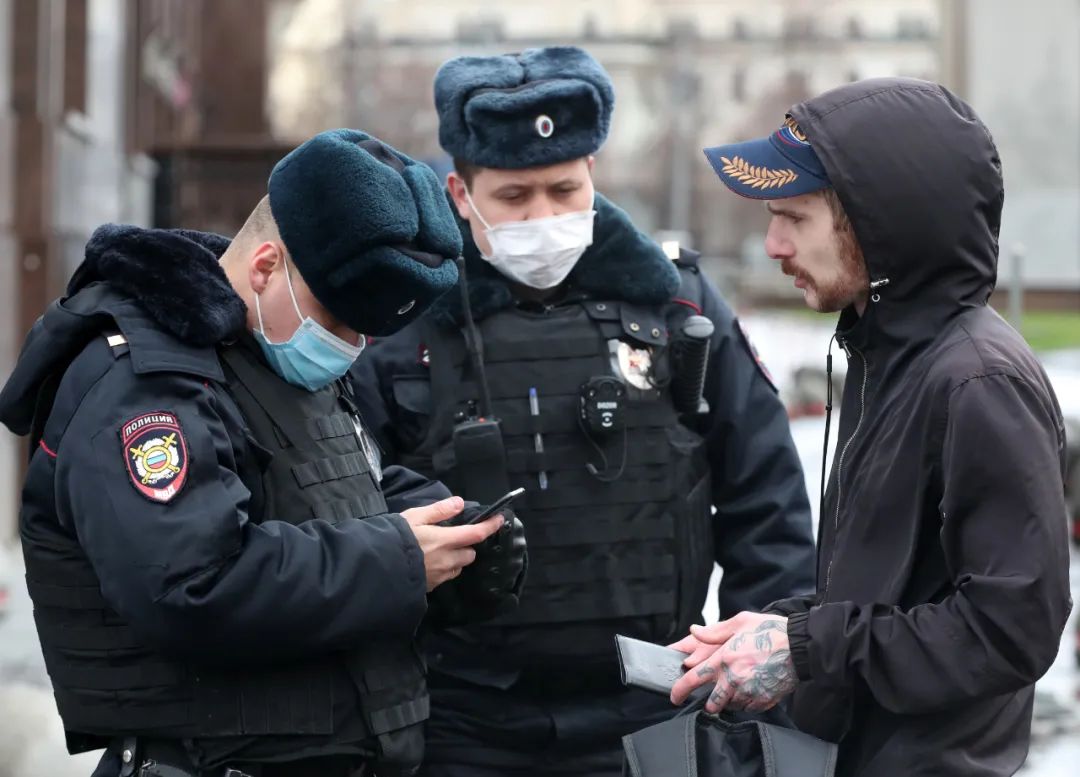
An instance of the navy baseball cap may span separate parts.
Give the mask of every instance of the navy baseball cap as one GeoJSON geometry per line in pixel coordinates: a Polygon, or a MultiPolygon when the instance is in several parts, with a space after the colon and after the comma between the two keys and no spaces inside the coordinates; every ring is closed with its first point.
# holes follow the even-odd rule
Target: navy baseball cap
{"type": "Polygon", "coordinates": [[[804,133],[792,117],[788,116],[780,128],[768,137],[704,149],[705,156],[723,183],[740,196],[757,199],[779,199],[811,193],[831,186],[825,169],[804,133]]]}

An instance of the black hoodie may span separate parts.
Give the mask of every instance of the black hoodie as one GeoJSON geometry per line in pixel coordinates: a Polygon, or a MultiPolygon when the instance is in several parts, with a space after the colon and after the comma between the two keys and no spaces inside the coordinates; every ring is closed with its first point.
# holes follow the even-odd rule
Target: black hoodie
{"type": "Polygon", "coordinates": [[[1000,162],[991,137],[972,109],[940,86],[912,79],[879,79],[848,85],[796,106],[790,111],[816,149],[852,222],[869,269],[872,297],[861,319],[853,308],[842,312],[836,338],[849,358],[839,434],[820,530],[817,597],[776,603],[769,609],[789,614],[789,638],[800,682],[793,713],[802,729],[841,743],[838,775],[1012,775],[1028,753],[1034,681],[1053,663],[1070,606],[1063,476],[1065,457],[1063,420],[1047,378],[1025,341],[986,305],[995,283],[1003,187],[1000,162]]]}

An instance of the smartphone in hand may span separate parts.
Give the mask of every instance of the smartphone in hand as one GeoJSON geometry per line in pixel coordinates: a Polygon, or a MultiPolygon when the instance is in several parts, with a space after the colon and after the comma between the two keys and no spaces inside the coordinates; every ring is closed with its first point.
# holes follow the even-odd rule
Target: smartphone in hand
{"type": "Polygon", "coordinates": [[[507,506],[517,497],[524,493],[525,488],[518,488],[509,492],[490,505],[468,521],[466,525],[471,525],[479,523],[500,513],[503,508],[507,506]]]}

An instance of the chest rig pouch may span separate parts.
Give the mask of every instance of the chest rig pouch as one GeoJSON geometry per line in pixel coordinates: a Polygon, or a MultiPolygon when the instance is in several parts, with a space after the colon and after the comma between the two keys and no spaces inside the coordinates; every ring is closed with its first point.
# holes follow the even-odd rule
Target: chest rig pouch
{"type": "MultiPolygon", "coordinates": [[[[502,618],[488,634],[524,660],[555,658],[566,653],[565,627],[575,628],[575,653],[611,657],[613,634],[619,632],[658,642],[683,632],[700,617],[713,564],[710,485],[703,438],[682,423],[672,400],[667,310],[602,300],[580,300],[540,312],[509,308],[479,322],[491,408],[501,424],[509,486],[527,489],[514,505],[526,528],[530,551],[529,581],[517,612],[502,618]],[[582,424],[583,389],[614,378],[623,388],[618,429],[609,434],[586,434],[582,424]],[[530,404],[531,389],[536,392],[536,408],[530,404]]],[[[429,334],[433,407],[429,435],[416,454],[428,460],[433,475],[457,489],[461,484],[451,439],[454,420],[479,400],[481,388],[460,333],[433,327],[429,334]]]]}
{"type": "MultiPolygon", "coordinates": [[[[316,519],[339,523],[387,512],[372,443],[361,426],[353,403],[341,381],[317,392],[309,392],[281,381],[248,349],[239,345],[222,349],[221,356],[230,391],[250,428],[246,432],[249,446],[256,450],[257,473],[243,472],[245,483],[253,486],[252,520],[260,521],[269,516],[295,523],[316,519]]],[[[365,722],[378,747],[380,762],[386,770],[418,764],[423,752],[422,725],[429,712],[424,666],[415,645],[407,639],[374,638],[362,648],[337,656],[357,689],[365,722]]]]}

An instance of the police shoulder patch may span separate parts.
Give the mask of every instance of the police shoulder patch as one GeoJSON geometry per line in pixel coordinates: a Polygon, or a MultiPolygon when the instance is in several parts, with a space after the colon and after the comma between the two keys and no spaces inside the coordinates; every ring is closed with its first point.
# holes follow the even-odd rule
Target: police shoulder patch
{"type": "Polygon", "coordinates": [[[759,371],[774,391],[778,391],[778,387],[771,373],[761,358],[757,349],[750,338],[748,333],[741,321],[736,319],[743,344],[747,349],[752,357],[759,371]]]}
{"type": "Polygon", "coordinates": [[[127,421],[120,428],[120,436],[125,463],[132,483],[138,492],[150,500],[159,503],[169,502],[179,493],[185,483],[188,470],[188,454],[185,440],[176,415],[167,411],[157,411],[138,416],[127,421]]]}

